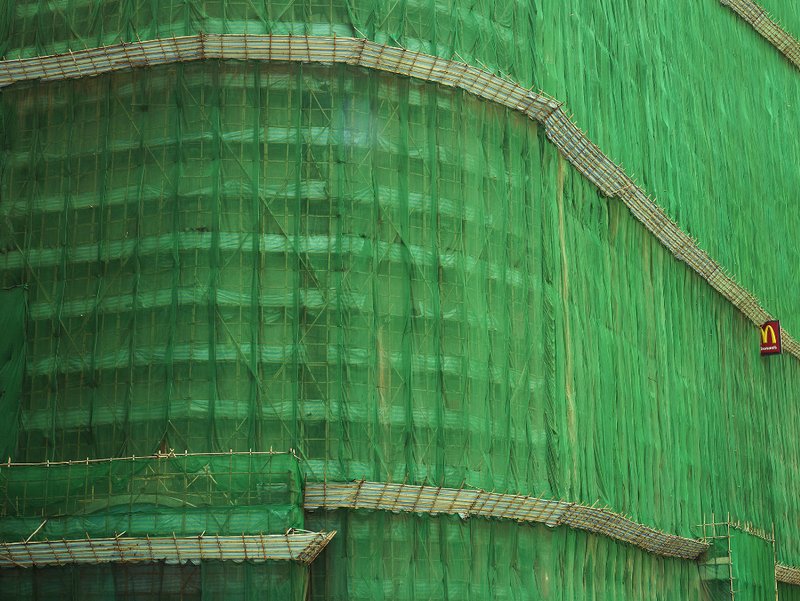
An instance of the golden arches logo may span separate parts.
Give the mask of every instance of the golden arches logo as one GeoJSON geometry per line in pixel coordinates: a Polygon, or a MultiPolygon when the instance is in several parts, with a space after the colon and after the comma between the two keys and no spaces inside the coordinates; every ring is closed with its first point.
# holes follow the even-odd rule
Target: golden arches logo
{"type": "Polygon", "coordinates": [[[772,324],[767,324],[761,327],[761,338],[762,344],[767,344],[771,334],[771,344],[777,344],[777,336],[774,328],[772,324]]]}

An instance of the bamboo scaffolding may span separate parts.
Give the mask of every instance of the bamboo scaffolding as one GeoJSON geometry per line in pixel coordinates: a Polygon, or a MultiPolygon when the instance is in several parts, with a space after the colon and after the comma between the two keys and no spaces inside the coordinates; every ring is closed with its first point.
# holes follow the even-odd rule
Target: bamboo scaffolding
{"type": "Polygon", "coordinates": [[[432,514],[454,514],[466,519],[470,517],[492,517],[520,522],[541,523],[551,527],[565,526],[598,534],[639,547],[647,552],[663,556],[694,560],[707,550],[709,545],[703,541],[665,533],[639,523],[604,508],[597,508],[562,501],[519,495],[494,493],[476,489],[455,489],[416,485],[359,481],[346,483],[307,483],[305,491],[304,508],[308,511],[320,509],[365,509],[432,514]]]}
{"type": "Polygon", "coordinates": [[[260,451],[231,451],[225,452],[201,453],[177,453],[173,451],[145,456],[117,457],[64,461],[48,461],[37,463],[14,463],[10,461],[0,464],[0,517],[34,517],[44,519],[81,513],[88,504],[96,510],[112,507],[123,498],[134,504],[137,499],[147,498],[157,503],[160,496],[169,500],[171,510],[178,511],[191,507],[238,508],[264,504],[265,495],[269,495],[270,501],[299,507],[303,495],[296,455],[292,452],[260,451]],[[221,477],[227,484],[221,488],[216,483],[221,477]]]}
{"type": "Polygon", "coordinates": [[[254,457],[265,457],[281,455],[291,455],[299,460],[298,456],[293,450],[285,451],[236,451],[230,450],[226,452],[177,452],[170,450],[169,452],[150,455],[96,458],[92,459],[88,458],[75,460],[32,462],[12,462],[9,457],[5,463],[0,463],[0,467],[8,468],[74,466],[103,463],[122,462],[140,460],[150,460],[179,458],[218,457],[232,456],[241,457],[249,456],[254,457]]]}
{"type": "Polygon", "coordinates": [[[792,585],[800,586],[800,568],[790,566],[780,563],[776,563],[775,571],[776,575],[776,581],[792,585]]]}
{"type": "MultiPolygon", "coordinates": [[[[710,547],[718,527],[734,527],[772,543],[774,536],[748,523],[704,523],[701,540],[667,533],[640,523],[607,508],[533,496],[498,493],[466,488],[459,489],[399,483],[362,482],[310,482],[305,485],[303,505],[305,510],[364,509],[411,513],[457,515],[464,519],[478,517],[511,520],[521,523],[538,523],[553,527],[563,526],[596,534],[635,546],[651,554],[697,561],[710,547]]],[[[248,560],[284,559],[311,563],[336,532],[310,533],[292,529],[285,534],[255,534],[194,536],[94,538],[90,536],[80,540],[33,540],[47,522],[49,513],[39,513],[39,506],[50,505],[46,495],[20,499],[11,498],[6,494],[3,499],[6,513],[24,515],[31,513],[25,507],[32,503],[36,514],[43,520],[36,530],[20,542],[0,542],[0,567],[15,565],[28,566],[137,561],[164,561],[182,563],[203,559],[248,560]]],[[[42,471],[40,480],[32,481],[33,486],[48,480],[50,471],[115,462],[142,462],[157,467],[164,460],[187,457],[266,457],[295,453],[270,451],[198,453],[166,453],[143,457],[100,458],[75,461],[0,464],[0,470],[28,469],[32,467],[42,471]]],[[[776,578],[782,582],[800,585],[800,569],[776,562],[776,578]]],[[[72,501],[99,500],[95,480],[91,484],[71,491],[72,501]]],[[[145,472],[136,481],[140,489],[147,482],[178,474],[173,470],[145,472]]]]}
{"type": "MultiPolygon", "coordinates": [[[[637,219],[679,260],[685,263],[757,326],[773,318],[760,304],[753,294],[739,284],[687,234],[616,164],[588,139],[563,109],[562,103],[541,92],[537,93],[487,71],[464,63],[374,42],[361,38],[344,38],[321,36],[199,34],[197,35],[132,42],[81,50],[58,55],[0,61],[0,88],[19,82],[33,80],[47,81],[93,76],[125,69],[210,59],[253,60],[332,64],[341,63],[414,78],[463,90],[480,98],[522,113],[543,126],[547,137],[567,160],[606,196],[620,199],[637,219]]],[[[740,9],[762,27],[770,21],[762,16],[754,17],[754,4],[748,0],[724,0],[735,10],[740,9]]],[[[782,327],[783,346],[786,352],[800,359],[800,344],[782,327]]],[[[792,58],[795,52],[791,43],[780,42],[792,58]]],[[[782,39],[772,28],[769,39],[782,39]]],[[[12,261],[14,253],[8,253],[4,261],[12,261]]]]}
{"type": "Polygon", "coordinates": [[[72,540],[25,542],[0,542],[0,567],[37,567],[53,565],[114,563],[135,563],[164,561],[168,563],[195,563],[203,560],[264,562],[270,560],[295,561],[308,565],[315,559],[335,535],[337,531],[323,532],[290,531],[285,534],[224,536],[168,537],[124,537],[72,540]]]}

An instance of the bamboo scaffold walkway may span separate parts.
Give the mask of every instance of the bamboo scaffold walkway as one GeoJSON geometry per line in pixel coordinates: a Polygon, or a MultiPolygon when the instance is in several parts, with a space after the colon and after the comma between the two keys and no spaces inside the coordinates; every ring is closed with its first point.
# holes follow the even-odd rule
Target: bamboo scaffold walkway
{"type": "MultiPolygon", "coordinates": [[[[605,196],[621,200],[638,220],[679,260],[685,263],[725,298],[756,326],[773,319],[751,292],[741,285],[666,214],[664,210],[619,166],[603,153],[574,122],[559,101],[542,92],[536,92],[482,69],[460,62],[358,38],[319,36],[202,34],[124,43],[49,56],[0,61],[0,88],[19,82],[32,80],[51,81],[92,76],[123,70],[201,60],[249,60],[333,64],[340,63],[413,78],[463,90],[480,98],[521,113],[542,126],[547,137],[567,160],[605,196]]],[[[787,352],[800,359],[800,344],[782,328],[783,347],[787,352]]],[[[3,259],[9,261],[13,252],[3,259]]]]}
{"type": "Polygon", "coordinates": [[[798,586],[800,586],[800,568],[790,566],[780,563],[776,563],[776,580],[783,583],[798,586]]]}
{"type": "Polygon", "coordinates": [[[639,523],[606,508],[529,496],[488,492],[477,489],[459,489],[380,482],[357,481],[348,483],[307,483],[305,491],[304,506],[307,511],[322,509],[365,509],[415,513],[460,515],[464,520],[470,517],[487,517],[513,520],[519,522],[540,523],[552,527],[565,526],[601,535],[633,545],[655,555],[695,560],[708,549],[709,545],[700,540],[669,534],[639,523]]]}
{"type": "Polygon", "coordinates": [[[758,4],[750,0],[720,0],[721,4],[727,6],[749,24],[763,37],[788,59],[795,67],[800,68],[800,42],[771,18],[768,12],[758,4]]]}
{"type": "Polygon", "coordinates": [[[295,561],[308,565],[315,559],[335,535],[337,531],[325,532],[290,531],[284,534],[224,536],[212,535],[203,535],[192,537],[121,537],[74,540],[56,540],[9,542],[0,542],[0,568],[58,566],[73,564],[128,563],[164,561],[168,563],[193,563],[201,561],[239,561],[262,562],[270,560],[295,561]]]}

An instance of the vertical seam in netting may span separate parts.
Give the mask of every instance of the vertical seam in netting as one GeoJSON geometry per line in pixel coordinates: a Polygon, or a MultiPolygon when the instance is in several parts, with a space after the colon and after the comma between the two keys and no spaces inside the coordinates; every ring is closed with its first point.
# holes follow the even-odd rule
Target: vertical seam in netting
{"type": "Polygon", "coordinates": [[[209,229],[211,237],[209,252],[209,275],[207,293],[208,353],[209,381],[208,418],[209,422],[208,439],[208,448],[215,450],[224,450],[217,431],[216,407],[218,397],[217,374],[217,359],[218,325],[222,325],[222,316],[219,312],[218,296],[219,278],[219,270],[221,266],[220,233],[221,228],[220,201],[223,174],[222,167],[223,143],[221,129],[222,100],[219,79],[222,75],[219,70],[213,70],[211,89],[203,90],[203,94],[210,93],[210,124],[212,137],[211,194],[210,204],[211,210],[209,229]]]}

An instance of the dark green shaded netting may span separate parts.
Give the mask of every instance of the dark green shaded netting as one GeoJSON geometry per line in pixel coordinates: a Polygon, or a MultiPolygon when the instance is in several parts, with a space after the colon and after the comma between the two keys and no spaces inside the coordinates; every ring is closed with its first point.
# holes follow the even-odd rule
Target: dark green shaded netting
{"type": "MultiPolygon", "coordinates": [[[[392,480],[482,488],[604,503],[645,523],[690,537],[707,514],[730,509],[768,528],[772,519],[788,528],[797,504],[789,486],[798,464],[791,387],[798,365],[789,357],[760,360],[753,331],[740,315],[650,238],[621,205],[607,203],[561,160],[530,121],[453,91],[343,67],[252,65],[207,63],[123,73],[77,82],[19,86],[3,92],[7,161],[2,184],[13,202],[5,205],[23,251],[1,257],[6,284],[30,284],[28,371],[17,459],[149,454],[164,447],[200,451],[297,448],[307,478],[392,480]]],[[[360,579],[381,581],[379,562],[337,576],[342,596],[360,579]]],[[[504,545],[503,539],[472,530],[478,520],[466,524],[468,544],[504,545]]],[[[789,564],[797,554],[794,537],[779,537],[779,555],[789,564]]],[[[652,582],[661,566],[641,570],[641,582],[652,582]]]]}
{"type": "Polygon", "coordinates": [[[307,566],[286,562],[271,562],[256,564],[206,561],[198,565],[140,564],[127,564],[20,569],[7,569],[0,572],[0,601],[103,601],[113,599],[131,601],[226,601],[232,599],[244,601],[303,601],[308,598],[307,566]]]}
{"type": "Polygon", "coordinates": [[[800,586],[791,585],[782,583],[778,583],[778,598],[782,601],[796,601],[800,600],[800,586]]]}
{"type": "Polygon", "coordinates": [[[0,467],[0,539],[7,541],[62,539],[106,538],[124,534],[130,537],[161,536],[236,535],[247,533],[282,534],[291,528],[303,528],[301,477],[297,462],[292,455],[222,455],[205,455],[126,459],[109,462],[0,467]]]}
{"type": "MultiPolygon", "coordinates": [[[[0,458],[9,458],[16,448],[22,396],[22,388],[25,369],[26,329],[25,308],[25,291],[21,287],[8,290],[0,290],[0,353],[0,458]]],[[[4,237],[0,232],[0,245],[4,237]]]]}
{"type": "MultiPolygon", "coordinates": [[[[753,600],[775,599],[777,585],[776,581],[775,548],[772,540],[764,533],[756,533],[739,525],[723,523],[704,526],[703,533],[713,545],[700,560],[700,573],[709,601],[727,601],[732,599],[753,600]]],[[[795,587],[786,585],[782,588],[788,596],[779,595],[778,599],[791,598],[795,587]]]]}
{"type": "Polygon", "coordinates": [[[334,526],[339,533],[312,566],[311,587],[313,599],[391,600],[396,599],[496,599],[500,600],[543,599],[648,599],[668,601],[680,599],[709,599],[697,563],[656,557],[629,546],[564,528],[551,529],[543,525],[522,525],[509,521],[473,519],[464,521],[454,516],[427,517],[379,512],[344,512],[336,511],[319,520],[315,514],[308,515],[308,523],[314,527],[334,526]]]}

